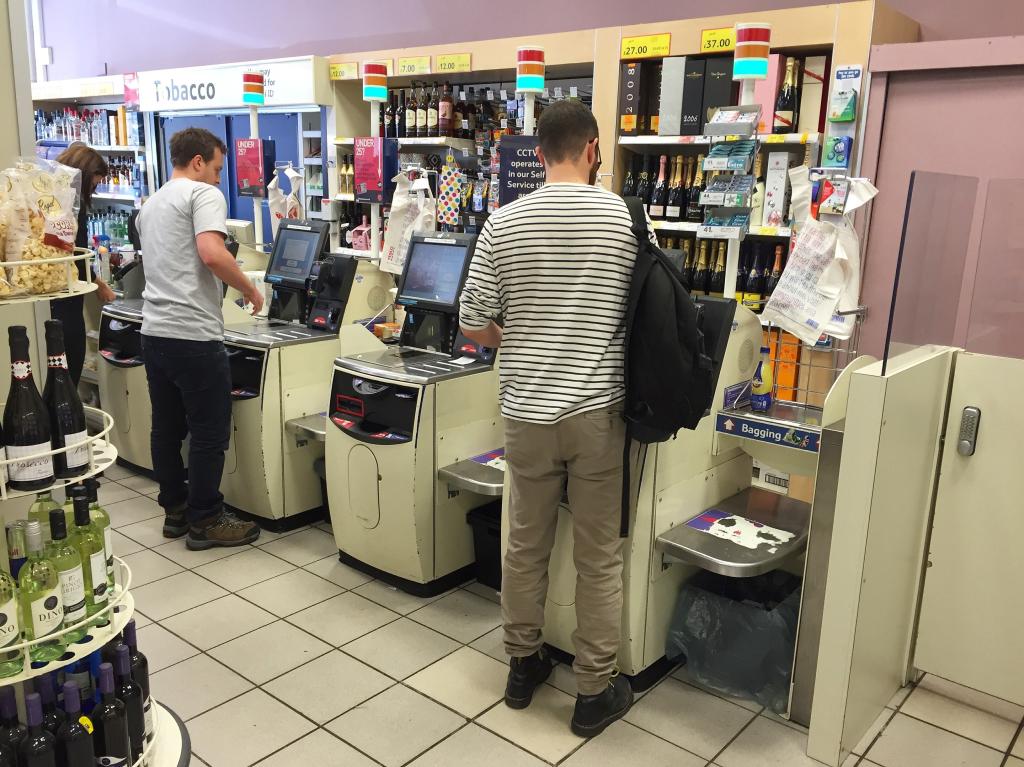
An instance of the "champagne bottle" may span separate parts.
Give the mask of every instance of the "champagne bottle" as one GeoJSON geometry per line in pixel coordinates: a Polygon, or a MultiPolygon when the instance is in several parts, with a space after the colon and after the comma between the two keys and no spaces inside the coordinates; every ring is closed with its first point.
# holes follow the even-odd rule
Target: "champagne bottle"
{"type": "Polygon", "coordinates": [[[20,611],[18,605],[18,592],[15,581],[7,572],[0,570],[0,677],[10,677],[21,673],[24,669],[24,654],[22,650],[15,650],[3,651],[5,647],[22,642],[21,633],[20,611]]]}
{"type": "Polygon", "coordinates": [[[61,724],[56,733],[57,764],[61,767],[95,767],[95,755],[92,736],[90,732],[92,724],[82,712],[79,687],[75,681],[66,681],[63,686],[63,698],[66,720],[61,724]]]}
{"type": "MultiPolygon", "coordinates": [[[[42,533],[38,521],[28,521],[25,536],[26,540],[27,558],[19,573],[19,598],[23,630],[26,640],[38,639],[52,635],[61,630],[64,614],[61,583],[56,566],[43,555],[42,533]]],[[[30,657],[32,661],[50,661],[59,658],[65,651],[64,638],[56,637],[51,640],[31,646],[30,657]]]]}
{"type": "Polygon", "coordinates": [[[741,243],[734,298],[739,305],[742,305],[743,293],[749,270],[750,247],[748,242],[741,243]]]}
{"type": "Polygon", "coordinates": [[[648,212],[649,216],[653,220],[663,219],[665,215],[665,206],[667,195],[666,169],[667,159],[667,155],[661,155],[659,161],[659,170],[657,179],[649,199],[648,212]]]}
{"type": "Polygon", "coordinates": [[[708,291],[710,296],[719,297],[724,297],[725,277],[727,250],[727,245],[724,241],[717,244],[716,251],[716,256],[709,280],[709,287],[708,291]]]}
{"type": "Polygon", "coordinates": [[[627,172],[622,189],[621,196],[624,197],[634,196],[636,191],[636,176],[634,175],[635,165],[635,158],[633,158],[628,167],[627,172]]]}
{"type": "Polygon", "coordinates": [[[62,322],[58,320],[46,320],[45,328],[48,373],[42,396],[49,411],[52,445],[54,449],[68,448],[66,452],[54,454],[53,459],[55,477],[67,478],[82,474],[89,466],[89,449],[86,443],[88,436],[84,409],[76,387],[70,376],[66,359],[62,322]]]}
{"type": "Polygon", "coordinates": [[[684,159],[680,154],[674,158],[669,193],[665,215],[666,219],[672,221],[678,221],[681,217],[682,211],[681,196],[683,192],[684,176],[684,159]]]}
{"type": "Polygon", "coordinates": [[[704,155],[698,155],[695,165],[695,169],[693,181],[687,195],[686,216],[686,220],[692,222],[701,223],[704,219],[702,206],[700,204],[700,197],[703,190],[703,167],[704,155]]]}
{"type": "Polygon", "coordinates": [[[405,136],[409,137],[413,137],[417,136],[417,103],[414,89],[409,89],[409,95],[405,102],[405,136]]]}
{"type": "Polygon", "coordinates": [[[692,283],[691,293],[696,296],[705,295],[707,292],[708,282],[710,274],[708,264],[708,240],[700,240],[699,254],[693,276],[692,283]]]}
{"type": "Polygon", "coordinates": [[[692,244],[690,239],[685,239],[682,244],[683,254],[682,283],[684,287],[688,292],[692,292],[694,262],[692,244]]]}
{"type": "Polygon", "coordinates": [[[759,248],[752,258],[743,293],[743,301],[747,308],[756,313],[760,313],[763,306],[761,302],[765,285],[765,265],[759,248]]]}
{"type": "Polygon", "coordinates": [[[7,685],[0,687],[0,744],[15,754],[19,752],[21,744],[27,736],[27,728],[18,721],[17,703],[13,686],[7,685]]]}
{"type": "Polygon", "coordinates": [[[39,693],[31,693],[25,696],[26,722],[28,729],[28,733],[19,750],[19,762],[22,767],[56,767],[56,737],[42,726],[42,707],[39,693]]]}
{"type": "Polygon", "coordinates": [[[94,476],[85,480],[85,486],[90,505],[90,516],[93,522],[103,536],[107,573],[108,595],[113,594],[114,582],[114,564],[113,559],[114,553],[112,543],[112,531],[109,514],[100,505],[98,501],[98,494],[99,482],[94,476]]]}
{"type": "Polygon", "coordinates": [[[44,547],[50,540],[49,525],[49,517],[50,511],[61,507],[52,497],[50,490],[46,490],[36,495],[36,499],[30,507],[26,519],[38,521],[43,532],[44,547]]]}
{"type": "MultiPolygon", "coordinates": [[[[89,617],[94,616],[106,607],[109,597],[107,578],[105,549],[103,541],[103,535],[91,518],[88,498],[82,488],[74,497],[74,527],[70,536],[70,543],[78,551],[83,567],[86,612],[89,617]]],[[[109,617],[105,614],[98,617],[92,625],[102,626],[109,624],[109,617]]]]}
{"type": "Polygon", "coordinates": [[[648,158],[644,157],[643,164],[637,181],[636,192],[636,196],[640,198],[643,204],[646,206],[651,192],[651,182],[648,170],[648,158]]]}
{"type": "Polygon", "coordinates": [[[796,59],[792,57],[787,57],[786,70],[784,80],[776,99],[774,112],[773,133],[782,134],[794,132],[798,117],[797,112],[798,100],[795,67],[796,59]]]}
{"type": "Polygon", "coordinates": [[[116,658],[115,662],[116,680],[115,696],[124,703],[126,709],[130,744],[133,763],[141,757],[146,741],[146,732],[144,706],[144,696],[142,688],[132,677],[130,652],[129,646],[120,643],[116,649],[116,658]]]}
{"type": "Polygon", "coordinates": [[[40,697],[42,708],[42,724],[44,728],[56,736],[57,729],[66,719],[65,712],[57,708],[55,684],[55,673],[41,675],[35,679],[34,688],[40,697]]]}
{"type": "Polygon", "coordinates": [[[427,135],[431,137],[437,137],[439,134],[439,97],[436,81],[432,88],[427,106],[427,135]]]}
{"type": "Polygon", "coordinates": [[[113,667],[109,662],[100,665],[99,684],[102,700],[94,709],[91,719],[94,726],[93,737],[93,744],[97,762],[107,767],[126,767],[132,763],[127,713],[125,704],[116,698],[113,667]]]}
{"type": "Polygon", "coordinates": [[[774,291],[781,277],[783,269],[782,261],[783,257],[783,246],[778,244],[775,248],[774,263],[766,282],[765,293],[765,298],[770,297],[774,291]]]}
{"type": "Polygon", "coordinates": [[[451,89],[450,83],[446,82],[438,102],[438,134],[441,136],[450,137],[455,135],[455,118],[454,113],[455,109],[451,89]]]}
{"type": "Polygon", "coordinates": [[[35,491],[50,486],[54,480],[54,468],[51,454],[37,455],[51,450],[50,418],[44,402],[33,381],[26,328],[22,326],[10,326],[8,330],[11,356],[12,377],[3,419],[3,428],[6,441],[6,454],[8,460],[36,455],[36,457],[9,463],[9,484],[11,489],[21,491],[35,491]]]}
{"type": "Polygon", "coordinates": [[[152,703],[150,689],[148,659],[138,648],[136,624],[134,618],[126,624],[123,632],[124,640],[130,651],[131,668],[132,678],[142,687],[146,743],[152,741],[154,734],[154,723],[152,703]]]}
{"type": "MultiPolygon", "coordinates": [[[[51,542],[47,555],[57,569],[61,586],[64,616],[63,625],[67,628],[87,618],[85,583],[82,561],[78,551],[67,539],[66,519],[62,510],[53,510],[50,518],[51,542]]],[[[65,635],[66,641],[70,643],[77,642],[86,635],[86,625],[79,628],[65,635]]]]}

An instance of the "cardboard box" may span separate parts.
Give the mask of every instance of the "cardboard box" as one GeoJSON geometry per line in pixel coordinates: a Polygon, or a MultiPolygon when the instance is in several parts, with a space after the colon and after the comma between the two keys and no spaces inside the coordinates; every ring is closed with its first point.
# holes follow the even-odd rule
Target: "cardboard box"
{"type": "Polygon", "coordinates": [[[816,132],[823,133],[825,129],[825,119],[827,108],[827,85],[829,81],[829,56],[808,56],[804,61],[800,90],[799,116],[797,128],[797,132],[816,132]]]}
{"type": "Polygon", "coordinates": [[[668,57],[663,60],[659,101],[659,108],[658,135],[669,136],[676,136],[681,135],[683,124],[683,103],[687,57],[668,57]]]}
{"type": "Polygon", "coordinates": [[[647,85],[646,70],[650,65],[643,62],[622,62],[620,72],[619,95],[619,134],[625,136],[632,136],[645,134],[647,129],[647,116],[645,112],[647,101],[646,89],[647,85]]]}
{"type": "Polygon", "coordinates": [[[785,57],[778,54],[770,54],[767,79],[755,81],[754,100],[761,105],[762,109],[758,129],[759,133],[772,133],[775,104],[782,78],[785,72],[785,57]]]}
{"type": "Polygon", "coordinates": [[[705,69],[706,60],[689,57],[685,63],[684,86],[682,96],[682,122],[681,135],[700,135],[705,121],[702,115],[705,69]]]}
{"type": "Polygon", "coordinates": [[[787,218],[788,204],[788,172],[790,157],[789,152],[770,152],[768,158],[768,166],[766,174],[762,226],[784,226],[787,218]]]}
{"type": "Polygon", "coordinates": [[[708,57],[705,61],[705,69],[700,126],[700,131],[704,130],[704,125],[718,107],[734,105],[738,100],[738,93],[732,78],[733,55],[708,57]]]}

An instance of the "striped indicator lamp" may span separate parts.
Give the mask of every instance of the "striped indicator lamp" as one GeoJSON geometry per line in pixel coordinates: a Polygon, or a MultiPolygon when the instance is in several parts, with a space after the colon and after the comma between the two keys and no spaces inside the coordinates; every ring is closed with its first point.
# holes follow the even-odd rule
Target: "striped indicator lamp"
{"type": "Polygon", "coordinates": [[[537,94],[543,92],[545,81],[545,54],[543,48],[536,46],[525,46],[517,48],[517,67],[516,92],[537,94]]]}
{"type": "Polygon", "coordinates": [[[736,42],[735,46],[733,79],[739,81],[767,79],[771,39],[771,25],[763,23],[737,23],[736,28],[736,42]]]}
{"type": "Polygon", "coordinates": [[[387,65],[382,63],[366,62],[363,66],[363,100],[369,102],[384,102],[388,100],[387,89],[387,65]]]}
{"type": "Polygon", "coordinates": [[[243,74],[243,103],[252,106],[263,106],[265,103],[265,85],[264,74],[255,72],[247,72],[243,74]]]}

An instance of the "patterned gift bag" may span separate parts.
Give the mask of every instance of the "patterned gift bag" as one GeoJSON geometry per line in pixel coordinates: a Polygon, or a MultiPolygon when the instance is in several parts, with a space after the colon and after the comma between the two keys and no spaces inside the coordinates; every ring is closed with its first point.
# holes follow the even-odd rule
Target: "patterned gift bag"
{"type": "Polygon", "coordinates": [[[462,189],[465,182],[463,173],[456,167],[449,165],[444,165],[440,170],[438,175],[437,220],[444,225],[454,226],[458,224],[461,202],[462,189]]]}

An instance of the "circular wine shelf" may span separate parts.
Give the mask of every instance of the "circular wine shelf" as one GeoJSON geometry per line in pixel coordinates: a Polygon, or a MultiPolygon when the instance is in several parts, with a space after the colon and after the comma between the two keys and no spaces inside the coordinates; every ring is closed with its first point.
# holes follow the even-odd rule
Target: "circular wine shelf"
{"type": "MultiPolygon", "coordinates": [[[[67,298],[80,295],[84,295],[97,290],[97,284],[90,280],[78,280],[74,262],[93,258],[95,254],[89,249],[75,247],[73,255],[50,259],[44,259],[4,262],[5,267],[10,268],[21,266],[40,266],[60,264],[66,264],[68,272],[68,287],[62,290],[41,294],[30,294],[0,295],[0,307],[12,305],[67,298]]],[[[87,276],[90,271],[87,266],[86,270],[87,276]]]]}
{"type": "Polygon", "coordinates": [[[154,737],[144,751],[142,757],[131,767],[141,767],[145,765],[152,767],[185,767],[189,764],[191,752],[191,743],[186,727],[174,713],[154,699],[152,703],[154,720],[154,737]]]}
{"type": "MultiPolygon", "coordinates": [[[[91,413],[95,419],[102,418],[103,428],[97,433],[88,437],[87,442],[90,453],[90,462],[88,470],[71,478],[57,479],[48,487],[30,491],[18,491],[9,489],[4,483],[0,482],[0,501],[29,496],[82,481],[99,473],[110,467],[117,459],[117,449],[106,439],[113,426],[113,418],[105,411],[88,406],[83,406],[88,420],[91,413]]],[[[28,459],[65,452],[68,448],[66,447],[12,459],[0,460],[0,467],[7,468],[9,464],[28,459]]],[[[72,446],[77,447],[79,442],[72,446]]]]}
{"type": "Polygon", "coordinates": [[[74,663],[100,649],[116,635],[122,631],[134,612],[134,600],[129,591],[131,576],[130,568],[119,558],[114,556],[115,586],[107,605],[103,610],[75,624],[43,638],[3,647],[4,654],[19,650],[23,650],[25,668],[21,673],[0,679],[0,686],[18,683],[55,671],[74,663]],[[90,627],[82,640],[68,645],[65,654],[58,659],[46,662],[39,662],[30,660],[30,647],[61,637],[95,621],[106,614],[110,622],[103,627],[90,627]]]}

